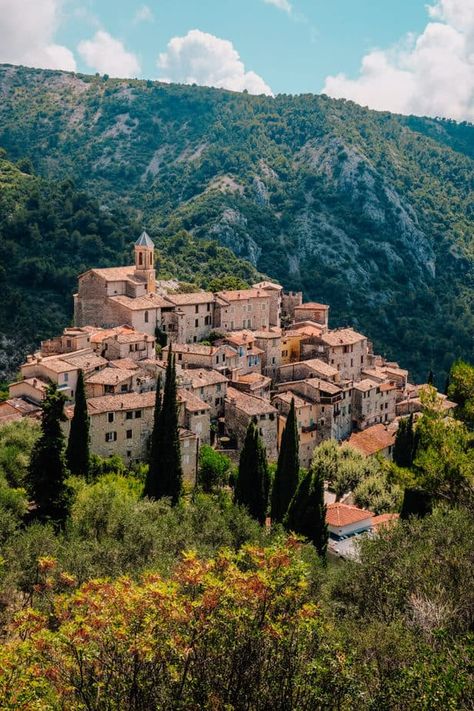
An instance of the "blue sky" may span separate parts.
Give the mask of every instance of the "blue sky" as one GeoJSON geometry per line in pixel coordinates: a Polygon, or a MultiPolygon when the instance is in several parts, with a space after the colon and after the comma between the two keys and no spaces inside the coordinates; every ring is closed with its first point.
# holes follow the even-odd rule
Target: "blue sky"
{"type": "Polygon", "coordinates": [[[298,0],[0,0],[0,61],[35,66],[104,73],[114,76],[131,76],[210,85],[255,93],[282,93],[324,92],[336,97],[346,97],[373,108],[474,120],[474,0],[298,0]]]}

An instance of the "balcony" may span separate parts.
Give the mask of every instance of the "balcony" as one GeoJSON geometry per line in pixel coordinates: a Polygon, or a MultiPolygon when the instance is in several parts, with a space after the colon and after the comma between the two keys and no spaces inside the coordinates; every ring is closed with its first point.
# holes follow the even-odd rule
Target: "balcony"
{"type": "Polygon", "coordinates": [[[317,427],[316,423],[313,423],[308,426],[302,426],[301,430],[303,434],[304,433],[309,433],[315,431],[316,431],[317,427]]]}

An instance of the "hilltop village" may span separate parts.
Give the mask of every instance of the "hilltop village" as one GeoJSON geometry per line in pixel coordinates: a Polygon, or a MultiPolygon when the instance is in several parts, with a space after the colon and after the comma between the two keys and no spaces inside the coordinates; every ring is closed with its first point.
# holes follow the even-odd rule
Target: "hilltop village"
{"type": "MultiPolygon", "coordinates": [[[[351,328],[329,328],[329,305],[303,302],[301,291],[286,293],[279,284],[264,280],[247,289],[184,293],[177,281],[157,281],[154,265],[154,243],[144,231],[134,245],[134,265],[93,269],[80,275],[74,301],[74,325],[56,337],[41,343],[39,351],[27,357],[21,368],[21,379],[9,386],[9,399],[0,406],[0,421],[38,416],[48,383],[53,381],[68,399],[66,431],[73,413],[76,383],[80,371],[84,372],[92,452],[102,456],[119,455],[127,464],[146,458],[153,421],[157,377],[164,377],[169,347],[176,357],[181,454],[184,478],[191,486],[196,480],[200,445],[209,444],[237,459],[250,421],[256,421],[270,461],[277,460],[280,440],[291,402],[294,398],[299,432],[300,464],[308,468],[315,447],[325,440],[347,441],[365,455],[391,457],[399,417],[421,411],[420,387],[409,383],[408,371],[374,353],[370,339],[351,328]]],[[[455,405],[438,395],[446,411],[455,405]]]]}

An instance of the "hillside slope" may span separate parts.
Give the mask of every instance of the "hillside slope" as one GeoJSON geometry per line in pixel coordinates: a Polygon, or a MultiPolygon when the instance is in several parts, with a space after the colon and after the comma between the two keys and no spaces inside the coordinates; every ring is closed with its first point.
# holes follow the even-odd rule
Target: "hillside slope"
{"type": "Polygon", "coordinates": [[[150,81],[116,80],[2,65],[0,69],[0,141],[13,159],[30,158],[39,173],[57,181],[73,175],[79,186],[98,197],[102,208],[125,209],[165,239],[186,228],[195,240],[212,238],[252,263],[260,271],[279,279],[287,288],[303,289],[306,297],[330,302],[333,325],[352,323],[373,338],[378,349],[406,364],[421,379],[431,366],[441,379],[456,356],[472,357],[474,325],[474,229],[473,224],[474,126],[369,111],[352,103],[321,96],[258,97],[199,87],[165,85],[150,81]]]}

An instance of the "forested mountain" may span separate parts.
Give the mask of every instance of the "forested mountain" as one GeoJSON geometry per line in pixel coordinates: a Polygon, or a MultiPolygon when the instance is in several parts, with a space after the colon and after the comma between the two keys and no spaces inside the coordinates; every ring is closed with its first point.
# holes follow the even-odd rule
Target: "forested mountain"
{"type": "MultiPolygon", "coordinates": [[[[73,272],[92,264],[122,263],[139,223],[145,225],[162,249],[165,272],[177,253],[179,276],[204,283],[210,276],[202,273],[203,259],[221,265],[214,240],[251,262],[257,270],[281,281],[288,288],[304,290],[305,297],[330,303],[332,325],[353,324],[373,338],[377,349],[407,365],[419,380],[432,368],[442,384],[445,372],[456,356],[472,357],[474,325],[474,231],[473,222],[474,126],[372,111],[348,102],[314,95],[259,97],[200,87],[168,85],[147,81],[114,79],[2,65],[0,69],[0,142],[12,162],[30,159],[40,178],[17,176],[25,197],[32,186],[42,186],[45,210],[72,204],[72,212],[57,218],[69,241],[65,250],[56,239],[48,257],[44,228],[38,222],[38,233],[26,228],[32,257],[50,263],[52,269],[68,271],[67,285],[47,302],[63,312],[73,272]],[[75,211],[74,198],[62,199],[61,190],[71,191],[87,203],[88,223],[72,235],[75,211]],[[48,190],[56,191],[57,201],[48,199],[48,190]]],[[[21,259],[21,230],[12,231],[2,205],[2,251],[16,270],[21,259]]],[[[251,278],[251,268],[244,262],[226,260],[225,274],[237,269],[240,277],[251,278]]],[[[34,299],[39,284],[32,280],[30,297],[34,299]]],[[[2,301],[0,323],[5,324],[5,307],[2,301]]],[[[30,210],[28,196],[23,209],[30,210]]]]}

